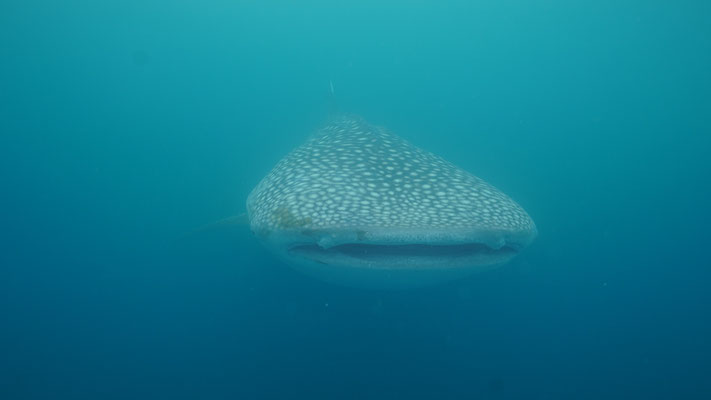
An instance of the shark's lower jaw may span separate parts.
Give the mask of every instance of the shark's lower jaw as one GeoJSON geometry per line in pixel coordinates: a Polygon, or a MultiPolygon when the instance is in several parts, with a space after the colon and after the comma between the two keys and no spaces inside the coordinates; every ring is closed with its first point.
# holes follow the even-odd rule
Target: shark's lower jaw
{"type": "Polygon", "coordinates": [[[327,281],[358,287],[391,289],[396,288],[411,288],[454,279],[501,265],[513,258],[518,252],[516,245],[506,245],[496,249],[480,243],[448,244],[444,245],[428,244],[379,244],[345,243],[327,248],[323,248],[316,244],[301,244],[290,247],[284,255],[289,263],[297,269],[327,281]]]}
{"type": "Polygon", "coordinates": [[[394,269],[403,268],[411,269],[424,268],[438,268],[457,266],[465,264],[476,265],[494,264],[507,261],[518,253],[513,246],[505,246],[495,250],[484,244],[474,243],[447,245],[415,244],[375,244],[347,243],[327,248],[323,248],[315,244],[299,245],[292,247],[289,251],[292,255],[304,257],[327,265],[338,264],[347,261],[351,264],[360,264],[365,267],[394,269]]]}

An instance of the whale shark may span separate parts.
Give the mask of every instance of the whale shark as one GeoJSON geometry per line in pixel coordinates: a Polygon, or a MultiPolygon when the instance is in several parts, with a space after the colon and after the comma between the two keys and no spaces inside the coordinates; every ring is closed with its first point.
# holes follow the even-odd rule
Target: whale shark
{"type": "Polygon", "coordinates": [[[329,282],[355,287],[378,288],[410,288],[452,280],[502,265],[511,260],[533,241],[537,234],[536,226],[524,209],[508,196],[483,180],[432,153],[422,149],[382,127],[371,124],[358,115],[340,114],[331,118],[302,144],[279,161],[251,192],[247,199],[247,215],[252,232],[271,251],[295,269],[329,282]]]}

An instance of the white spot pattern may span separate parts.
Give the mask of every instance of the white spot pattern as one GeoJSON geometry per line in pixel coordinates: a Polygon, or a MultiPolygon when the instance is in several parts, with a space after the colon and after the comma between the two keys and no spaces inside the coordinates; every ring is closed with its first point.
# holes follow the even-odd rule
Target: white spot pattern
{"type": "Polygon", "coordinates": [[[401,228],[454,228],[528,230],[535,229],[532,221],[523,209],[507,196],[481,179],[379,127],[372,126],[359,117],[348,114],[335,118],[304,144],[294,150],[279,162],[251,193],[248,199],[248,209],[253,229],[268,231],[293,228],[325,229],[334,228],[396,227],[401,228]]]}

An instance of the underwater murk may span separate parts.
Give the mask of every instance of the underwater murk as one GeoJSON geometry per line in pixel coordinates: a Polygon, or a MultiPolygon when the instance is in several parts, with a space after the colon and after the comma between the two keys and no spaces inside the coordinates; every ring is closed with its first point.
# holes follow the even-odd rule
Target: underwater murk
{"type": "Polygon", "coordinates": [[[701,1],[494,2],[316,1],[104,2],[27,0],[0,3],[0,335],[0,399],[328,399],[399,398],[436,399],[711,399],[711,299],[706,237],[711,199],[711,120],[711,5],[701,1]]]}

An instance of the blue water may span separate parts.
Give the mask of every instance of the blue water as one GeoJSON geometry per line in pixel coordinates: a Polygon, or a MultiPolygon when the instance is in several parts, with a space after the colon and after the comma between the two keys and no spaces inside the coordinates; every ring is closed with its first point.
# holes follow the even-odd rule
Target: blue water
{"type": "Polygon", "coordinates": [[[711,222],[711,2],[701,1],[298,1],[63,1],[5,0],[0,11],[0,399],[398,399],[711,399],[711,272],[708,259],[708,227],[711,222]],[[336,287],[299,274],[274,259],[243,226],[191,234],[201,225],[243,212],[247,194],[280,158],[307,138],[330,114],[329,82],[333,83],[339,108],[362,116],[480,176],[517,200],[536,221],[540,234],[536,242],[508,266],[452,283],[413,291],[381,292],[336,287]]]}

